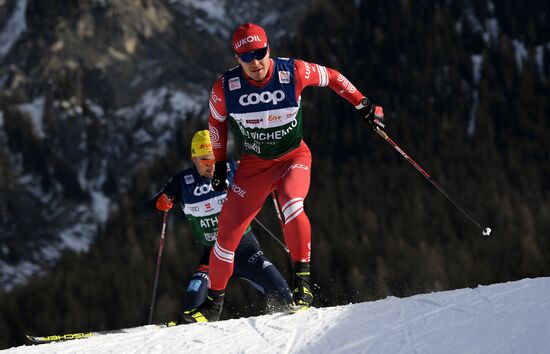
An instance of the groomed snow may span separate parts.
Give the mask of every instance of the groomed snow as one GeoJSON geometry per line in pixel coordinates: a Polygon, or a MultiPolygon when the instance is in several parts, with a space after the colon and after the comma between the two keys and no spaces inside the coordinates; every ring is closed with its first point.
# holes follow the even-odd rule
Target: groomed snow
{"type": "Polygon", "coordinates": [[[500,284],[421,295],[401,299],[392,297],[377,301],[327,308],[311,309],[306,312],[290,315],[277,314],[231,320],[214,323],[187,325],[159,329],[148,326],[132,329],[130,333],[118,333],[78,340],[43,345],[25,346],[8,349],[8,353],[358,353],[550,353],[550,278],[535,278],[500,284]]]}

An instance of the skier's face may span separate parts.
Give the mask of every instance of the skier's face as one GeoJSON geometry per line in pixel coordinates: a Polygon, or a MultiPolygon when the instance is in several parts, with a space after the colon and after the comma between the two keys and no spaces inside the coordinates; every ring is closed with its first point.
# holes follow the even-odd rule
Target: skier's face
{"type": "Polygon", "coordinates": [[[262,81],[267,75],[270,65],[270,53],[268,48],[264,57],[259,59],[254,56],[252,60],[248,62],[243,61],[239,55],[236,55],[237,61],[242,68],[246,75],[250,78],[256,81],[262,81]]]}
{"type": "Polygon", "coordinates": [[[201,156],[193,157],[192,156],[192,160],[199,174],[204,177],[209,178],[213,178],[213,174],[215,167],[214,165],[215,161],[213,154],[209,154],[201,156]]]}

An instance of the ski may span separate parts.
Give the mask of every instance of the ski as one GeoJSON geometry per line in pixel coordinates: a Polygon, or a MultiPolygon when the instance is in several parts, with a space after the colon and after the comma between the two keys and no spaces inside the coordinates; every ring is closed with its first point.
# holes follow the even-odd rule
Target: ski
{"type": "Polygon", "coordinates": [[[104,335],[122,333],[134,333],[147,330],[153,328],[162,328],[175,326],[177,324],[174,322],[169,322],[167,323],[159,324],[155,324],[137,327],[112,330],[99,331],[83,332],[70,333],[62,334],[56,334],[45,336],[38,336],[26,335],[26,338],[32,343],[37,344],[41,344],[74,340],[79,339],[84,339],[92,337],[100,336],[104,335]]]}
{"type": "Polygon", "coordinates": [[[100,335],[103,332],[77,332],[79,333],[61,334],[57,335],[41,336],[36,336],[26,335],[26,338],[31,342],[37,344],[56,342],[71,340],[88,338],[94,336],[100,335]]]}
{"type": "MultiPolygon", "coordinates": [[[[94,337],[112,334],[125,333],[135,333],[148,330],[154,328],[161,328],[172,327],[178,325],[177,323],[172,321],[167,323],[147,325],[144,326],[102,331],[76,332],[74,333],[56,334],[45,336],[39,336],[25,335],[28,341],[34,344],[43,344],[48,343],[61,342],[94,337]]],[[[306,311],[312,307],[306,306],[293,306],[286,310],[275,314],[277,318],[280,317],[306,311]]]]}

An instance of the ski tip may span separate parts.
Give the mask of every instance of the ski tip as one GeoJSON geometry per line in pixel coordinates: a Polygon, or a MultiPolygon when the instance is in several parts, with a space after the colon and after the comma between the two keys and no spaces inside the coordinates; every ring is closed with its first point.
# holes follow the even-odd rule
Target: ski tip
{"type": "Polygon", "coordinates": [[[26,335],[26,339],[30,342],[34,344],[39,344],[46,343],[50,342],[45,338],[47,337],[42,337],[36,336],[26,335]]]}
{"type": "Polygon", "coordinates": [[[57,335],[52,335],[45,337],[26,335],[27,339],[33,343],[38,344],[47,343],[58,342],[77,339],[82,339],[91,337],[95,334],[92,332],[79,332],[81,333],[76,333],[57,335]]]}

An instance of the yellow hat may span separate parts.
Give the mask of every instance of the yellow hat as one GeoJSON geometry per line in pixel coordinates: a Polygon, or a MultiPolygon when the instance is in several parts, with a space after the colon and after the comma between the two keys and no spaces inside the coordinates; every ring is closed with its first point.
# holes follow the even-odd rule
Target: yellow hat
{"type": "Polygon", "coordinates": [[[191,156],[193,157],[202,156],[210,154],[213,154],[213,151],[211,143],[209,131],[207,130],[202,130],[196,132],[193,136],[191,144],[191,156]]]}

